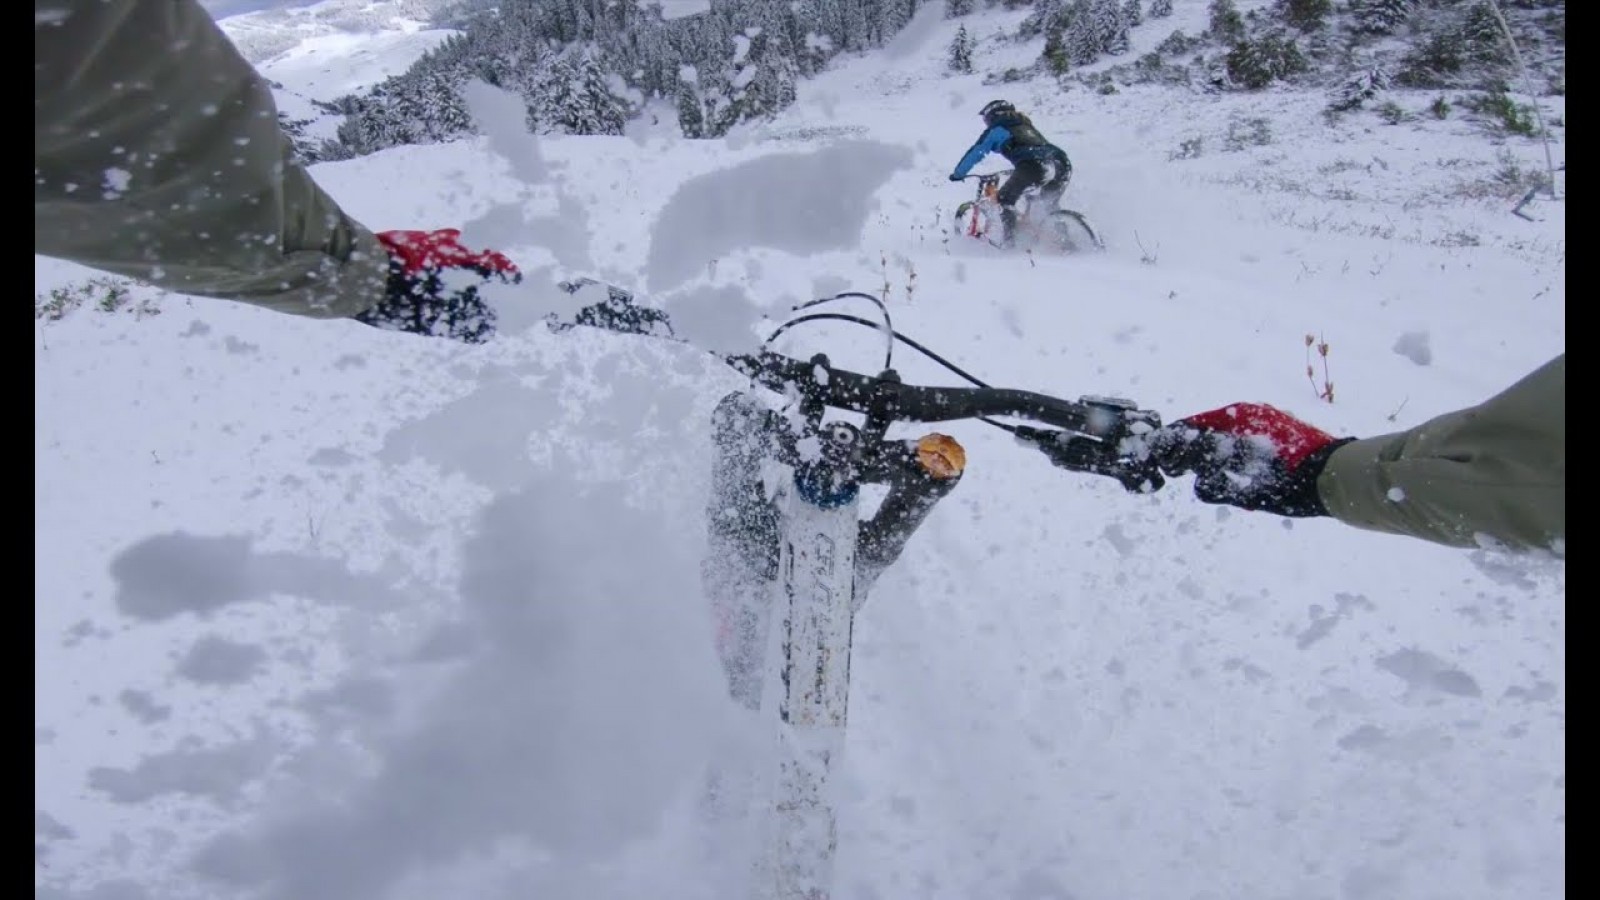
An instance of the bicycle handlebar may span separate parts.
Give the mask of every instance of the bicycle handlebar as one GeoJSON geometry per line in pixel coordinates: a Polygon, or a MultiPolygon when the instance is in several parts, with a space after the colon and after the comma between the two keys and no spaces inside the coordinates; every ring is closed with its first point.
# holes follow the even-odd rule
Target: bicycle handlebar
{"type": "Polygon", "coordinates": [[[985,387],[939,387],[904,384],[891,369],[876,377],[834,368],[822,353],[804,361],[770,352],[722,356],[731,367],[767,388],[783,393],[794,387],[812,408],[812,416],[820,421],[821,408],[828,407],[866,414],[869,429],[880,435],[890,422],[937,422],[994,417],[1022,418],[1061,430],[1016,426],[1000,426],[1046,453],[1056,465],[1068,470],[1113,476],[1132,492],[1150,492],[1165,484],[1160,468],[1147,443],[1138,439],[1162,429],[1159,415],[1120,398],[1085,396],[1074,402],[1025,390],[985,387]]]}
{"type": "MultiPolygon", "coordinates": [[[[1125,399],[1084,395],[1074,402],[1030,391],[985,386],[944,362],[979,387],[925,386],[905,384],[891,368],[874,377],[834,367],[822,353],[806,361],[764,350],[751,354],[714,354],[723,362],[760,385],[780,393],[799,392],[800,409],[812,431],[820,431],[825,409],[832,408],[865,414],[864,436],[879,442],[893,422],[943,422],[973,418],[1001,428],[1045,453],[1056,466],[1073,471],[1113,476],[1129,491],[1148,492],[1164,486],[1163,473],[1182,474],[1167,457],[1160,416],[1125,399]],[[1020,418],[1049,428],[999,423],[990,417],[1020,418]]],[[[608,286],[608,299],[580,312],[575,323],[551,324],[559,330],[579,324],[682,341],[667,324],[664,335],[656,329],[666,314],[633,305],[628,291],[608,286]]],[[[570,294],[596,281],[581,279],[560,284],[570,294]]],[[[893,331],[891,335],[929,352],[893,331]]],[[[832,314],[815,314],[805,318],[834,318],[832,314]]]]}
{"type": "Polygon", "coordinates": [[[818,355],[807,362],[767,351],[759,354],[724,357],[730,366],[767,387],[781,391],[790,385],[816,384],[822,405],[863,413],[879,410],[889,411],[893,420],[912,422],[940,422],[989,416],[1017,417],[1095,436],[1105,430],[1089,406],[1023,390],[981,387],[936,387],[905,384],[894,377],[874,377],[832,367],[825,355],[818,355]]]}

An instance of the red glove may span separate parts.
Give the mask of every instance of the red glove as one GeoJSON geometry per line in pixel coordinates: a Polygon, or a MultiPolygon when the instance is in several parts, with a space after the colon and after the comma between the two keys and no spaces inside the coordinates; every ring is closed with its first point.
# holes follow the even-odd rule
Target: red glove
{"type": "Polygon", "coordinates": [[[1315,484],[1333,451],[1355,438],[1338,439],[1273,407],[1261,404],[1238,403],[1190,416],[1167,427],[1153,445],[1163,473],[1174,476],[1195,472],[1195,495],[1204,502],[1229,505],[1291,517],[1328,516],[1315,484]]]}
{"type": "Polygon", "coordinates": [[[483,280],[495,278],[511,284],[521,280],[520,270],[504,255],[494,251],[471,252],[459,243],[459,229],[444,229],[433,231],[388,231],[375,235],[390,254],[390,269],[384,297],[375,306],[353,317],[358,321],[379,328],[455,339],[470,343],[481,343],[495,332],[496,313],[479,295],[477,285],[447,285],[441,275],[447,269],[469,270],[483,280]]]}
{"type": "Polygon", "coordinates": [[[397,230],[378,233],[376,237],[399,263],[404,274],[414,276],[433,270],[448,268],[464,268],[473,269],[486,278],[492,275],[499,275],[503,278],[520,275],[518,268],[504,255],[495,251],[472,252],[459,243],[460,229],[447,228],[434,231],[397,230]]]}

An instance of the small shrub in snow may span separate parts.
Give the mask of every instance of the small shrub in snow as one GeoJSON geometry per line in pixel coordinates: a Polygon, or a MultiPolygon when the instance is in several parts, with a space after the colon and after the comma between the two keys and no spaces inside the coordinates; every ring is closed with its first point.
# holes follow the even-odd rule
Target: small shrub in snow
{"type": "Polygon", "coordinates": [[[1226,43],[1232,43],[1243,39],[1245,35],[1245,26],[1243,18],[1233,0],[1211,0],[1208,9],[1208,32],[1214,39],[1226,43]]]}
{"type": "Polygon", "coordinates": [[[1310,65],[1293,40],[1281,36],[1268,34],[1252,40],[1241,41],[1235,44],[1226,57],[1227,73],[1232,82],[1246,89],[1261,89],[1276,81],[1307,71],[1310,65]]]}
{"type": "Polygon", "coordinates": [[[1460,35],[1452,31],[1444,31],[1426,35],[1411,46],[1402,59],[1400,68],[1396,74],[1396,82],[1407,87],[1435,87],[1448,85],[1453,77],[1461,72],[1466,62],[1465,49],[1460,35]]]}
{"type": "Polygon", "coordinates": [[[1332,0],[1278,0],[1275,10],[1282,21],[1289,26],[1301,31],[1308,32],[1320,29],[1324,26],[1327,17],[1333,10],[1332,0]]]}
{"type": "Polygon", "coordinates": [[[1474,247],[1482,245],[1479,236],[1475,233],[1464,230],[1456,230],[1447,233],[1432,243],[1444,247],[1474,247]]]}
{"type": "Polygon", "coordinates": [[[1156,52],[1166,55],[1177,56],[1188,52],[1198,47],[1201,42],[1199,38],[1187,36],[1182,30],[1175,30],[1157,45],[1156,52]]]}
{"type": "Polygon", "coordinates": [[[684,138],[695,139],[707,137],[703,106],[695,88],[691,83],[681,80],[677,88],[676,103],[679,127],[684,138]]]}
{"type": "Polygon", "coordinates": [[[1074,18],[1074,27],[1080,21],[1092,30],[1094,41],[1099,51],[1113,55],[1125,54],[1130,46],[1130,23],[1126,17],[1124,9],[1116,0],[1090,0],[1074,18]]]}
{"type": "Polygon", "coordinates": [[[969,73],[973,71],[971,55],[974,44],[964,25],[961,25],[949,48],[947,63],[949,70],[960,73],[969,73]]]}
{"type": "Polygon", "coordinates": [[[1197,158],[1203,153],[1203,139],[1200,135],[1182,140],[1178,148],[1168,154],[1168,160],[1180,160],[1197,158]]]}
{"type": "Polygon", "coordinates": [[[1352,110],[1359,107],[1389,85],[1388,75],[1381,68],[1372,67],[1342,84],[1336,93],[1334,99],[1329,105],[1330,109],[1341,112],[1352,110]]]}
{"type": "Polygon", "coordinates": [[[1236,152],[1252,146],[1264,146],[1271,143],[1272,137],[1269,119],[1261,117],[1253,117],[1246,119],[1230,119],[1228,130],[1224,140],[1224,148],[1231,152],[1236,152]]]}
{"type": "Polygon", "coordinates": [[[1502,193],[1506,196],[1513,196],[1527,189],[1544,187],[1548,182],[1548,174],[1542,171],[1528,171],[1523,169],[1515,156],[1509,150],[1502,148],[1496,153],[1499,166],[1492,179],[1495,184],[1503,189],[1502,193]]]}
{"type": "Polygon", "coordinates": [[[1407,21],[1415,7],[1414,0],[1350,0],[1349,8],[1355,30],[1371,34],[1393,34],[1407,21]]]}
{"type": "Polygon", "coordinates": [[[35,295],[35,318],[57,322],[75,309],[86,308],[106,313],[129,310],[137,317],[159,314],[161,310],[155,299],[148,297],[135,301],[127,281],[110,277],[95,277],[82,282],[77,282],[53,289],[44,295],[35,295]]]}
{"type": "Polygon", "coordinates": [[[1190,81],[1189,71],[1182,62],[1169,62],[1160,52],[1151,52],[1142,55],[1131,64],[1113,68],[1107,72],[1116,77],[1124,84],[1144,84],[1187,85],[1190,81]]]}
{"type": "Polygon", "coordinates": [[[1045,45],[1042,54],[1042,58],[1047,69],[1058,76],[1067,74],[1071,66],[1071,59],[1065,43],[1062,30],[1056,29],[1047,33],[1045,45]]]}
{"type": "Polygon", "coordinates": [[[1328,354],[1331,346],[1323,339],[1319,340],[1310,334],[1306,334],[1304,339],[1306,348],[1306,375],[1318,397],[1331,405],[1334,401],[1333,385],[1328,373],[1328,354]],[[1311,357],[1311,351],[1314,346],[1322,361],[1322,384],[1318,384],[1315,371],[1311,357]]]}
{"type": "Polygon", "coordinates": [[[1468,108],[1487,118],[1497,127],[1508,133],[1526,136],[1536,136],[1538,132],[1534,110],[1530,105],[1516,103],[1504,90],[1475,96],[1467,101],[1468,108]]]}
{"type": "Polygon", "coordinates": [[[1469,6],[1458,31],[1465,52],[1476,62],[1492,65],[1511,63],[1511,55],[1497,16],[1489,0],[1479,0],[1469,6]]]}

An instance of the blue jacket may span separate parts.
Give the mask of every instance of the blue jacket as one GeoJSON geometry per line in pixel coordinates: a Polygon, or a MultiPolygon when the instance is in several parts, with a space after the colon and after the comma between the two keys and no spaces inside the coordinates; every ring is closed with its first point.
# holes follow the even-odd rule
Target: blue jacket
{"type": "Polygon", "coordinates": [[[1025,142],[1012,139],[1017,136],[1004,120],[987,128],[961,159],[952,174],[956,177],[964,177],[973,167],[990,153],[999,152],[1012,163],[1033,159],[1058,159],[1065,162],[1067,158],[1064,151],[1043,139],[1027,119],[1018,115],[1011,124],[1034,140],[1025,142]]]}

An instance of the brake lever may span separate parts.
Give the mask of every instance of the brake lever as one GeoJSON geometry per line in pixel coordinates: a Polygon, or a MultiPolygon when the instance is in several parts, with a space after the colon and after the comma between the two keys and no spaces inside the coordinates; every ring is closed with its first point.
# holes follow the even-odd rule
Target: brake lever
{"type": "Polygon", "coordinates": [[[1046,455],[1054,465],[1070,471],[1109,476],[1115,479],[1130,493],[1152,493],[1164,487],[1165,479],[1153,458],[1126,453],[1119,448],[1120,441],[1112,441],[1085,434],[1026,426],[1016,426],[1013,432],[1019,439],[1034,446],[1046,455]]]}
{"type": "Polygon", "coordinates": [[[1165,482],[1161,467],[1147,440],[1163,431],[1159,415],[1120,398],[1084,396],[1078,402],[1090,409],[1089,432],[1079,432],[1022,426],[1013,429],[1018,438],[1037,447],[1057,466],[1069,470],[1113,477],[1131,493],[1151,493],[1163,487],[1165,482]]]}

